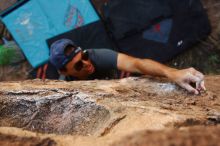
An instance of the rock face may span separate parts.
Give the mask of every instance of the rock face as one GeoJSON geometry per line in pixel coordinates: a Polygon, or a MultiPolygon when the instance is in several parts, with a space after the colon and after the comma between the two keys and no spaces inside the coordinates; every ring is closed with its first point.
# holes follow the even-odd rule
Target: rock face
{"type": "MultiPolygon", "coordinates": [[[[206,74],[219,74],[220,72],[220,10],[219,12],[220,6],[220,1],[218,0],[200,0],[203,2],[204,6],[207,11],[211,24],[212,28],[212,32],[210,36],[205,40],[200,43],[194,47],[183,53],[173,59],[170,62],[166,63],[170,66],[173,66],[177,68],[183,68],[190,67],[192,66],[206,74]]],[[[26,62],[21,64],[17,66],[12,65],[10,66],[3,66],[5,67],[0,66],[0,81],[20,80],[24,80],[28,78],[28,73],[29,73],[31,69],[30,65],[26,62]]],[[[0,11],[6,8],[16,2],[18,0],[0,0],[0,11]]],[[[0,36],[3,36],[9,40],[12,38],[1,22],[0,23],[0,36]]],[[[92,0],[92,1],[100,13],[103,4],[109,0],[92,0]]],[[[4,43],[3,42],[0,37],[0,44],[4,43]]]]}
{"type": "Polygon", "coordinates": [[[0,118],[1,116],[0,125],[2,126],[17,127],[36,132],[46,133],[65,134],[78,134],[85,135],[93,132],[99,124],[109,118],[109,112],[103,107],[97,104],[93,101],[88,100],[86,94],[70,91],[66,92],[61,90],[56,90],[52,89],[50,90],[36,90],[28,91],[10,92],[3,94],[10,97],[3,101],[5,102],[1,102],[0,107],[4,107],[1,109],[0,118]]]}
{"type": "Polygon", "coordinates": [[[27,145],[36,145],[47,138],[46,145],[74,145],[85,146],[89,145],[104,146],[116,145],[131,146],[160,145],[184,145],[188,146],[195,145],[219,145],[220,141],[218,137],[220,136],[218,123],[220,123],[220,86],[218,83],[220,80],[220,76],[210,76],[206,78],[208,91],[197,96],[189,94],[174,84],[162,79],[144,78],[128,78],[120,80],[116,80],[102,81],[103,80],[66,82],[58,81],[42,81],[38,80],[18,82],[4,82],[0,83],[0,133],[1,145],[17,145],[12,141],[17,141],[18,145],[23,141],[28,141],[27,145]]]}

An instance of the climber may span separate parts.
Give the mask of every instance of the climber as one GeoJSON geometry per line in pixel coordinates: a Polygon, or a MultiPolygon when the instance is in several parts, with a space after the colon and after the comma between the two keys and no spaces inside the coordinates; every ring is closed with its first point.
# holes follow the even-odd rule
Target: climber
{"type": "Polygon", "coordinates": [[[66,76],[71,76],[77,79],[83,80],[90,79],[95,79],[102,75],[106,73],[107,74],[113,70],[117,70],[124,71],[132,73],[137,73],[145,75],[156,76],[161,77],[165,77],[174,82],[191,93],[195,94],[199,94],[201,90],[206,90],[204,83],[204,75],[198,71],[193,68],[189,68],[180,70],[166,66],[150,59],[143,59],[137,58],[121,53],[108,49],[93,49],[83,50],[78,46],[71,40],[67,39],[61,39],[56,41],[51,45],[50,54],[50,61],[56,68],[60,73],[66,76]],[[195,87],[190,84],[195,83],[195,87]]]}

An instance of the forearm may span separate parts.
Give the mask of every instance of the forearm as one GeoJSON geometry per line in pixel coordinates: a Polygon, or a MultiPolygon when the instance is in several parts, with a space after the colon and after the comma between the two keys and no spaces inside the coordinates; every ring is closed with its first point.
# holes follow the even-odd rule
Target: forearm
{"type": "Polygon", "coordinates": [[[117,66],[119,70],[120,70],[133,73],[138,73],[146,75],[155,76],[164,77],[168,77],[168,78],[172,77],[172,72],[176,70],[177,69],[171,68],[160,63],[152,60],[150,59],[142,59],[136,58],[120,53],[119,52],[117,66]]]}
{"type": "Polygon", "coordinates": [[[135,64],[138,74],[139,73],[152,76],[165,77],[169,78],[172,72],[178,69],[171,68],[160,63],[149,59],[137,59],[137,62],[135,64]]]}

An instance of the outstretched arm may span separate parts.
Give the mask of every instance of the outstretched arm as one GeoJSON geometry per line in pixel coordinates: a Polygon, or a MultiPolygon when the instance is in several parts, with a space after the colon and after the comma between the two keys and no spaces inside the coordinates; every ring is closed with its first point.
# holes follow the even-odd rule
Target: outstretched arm
{"type": "Polygon", "coordinates": [[[124,71],[128,72],[137,73],[154,76],[165,77],[175,82],[180,86],[184,88],[190,92],[195,94],[199,94],[199,90],[206,90],[204,84],[204,75],[198,71],[193,68],[191,68],[180,70],[172,68],[169,67],[149,59],[143,59],[135,58],[121,53],[120,52],[118,56],[117,65],[118,69],[124,71]],[[189,84],[192,83],[196,83],[196,88],[194,88],[189,84]]]}

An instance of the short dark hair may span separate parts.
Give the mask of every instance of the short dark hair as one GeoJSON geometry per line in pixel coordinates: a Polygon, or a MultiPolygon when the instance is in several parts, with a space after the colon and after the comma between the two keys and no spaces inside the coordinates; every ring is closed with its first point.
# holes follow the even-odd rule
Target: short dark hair
{"type": "Polygon", "coordinates": [[[68,71],[67,70],[65,66],[63,66],[63,67],[59,69],[59,71],[64,72],[68,71]]]}
{"type": "Polygon", "coordinates": [[[66,46],[64,50],[64,54],[67,55],[67,52],[73,48],[76,49],[77,47],[70,44],[66,46]]]}
{"type": "MultiPolygon", "coordinates": [[[[66,46],[64,50],[64,54],[67,55],[69,55],[66,53],[69,53],[67,52],[73,48],[76,49],[78,47],[70,44],[66,46]]],[[[67,71],[66,67],[64,65],[63,67],[59,69],[59,70],[63,72],[67,71]]]]}

